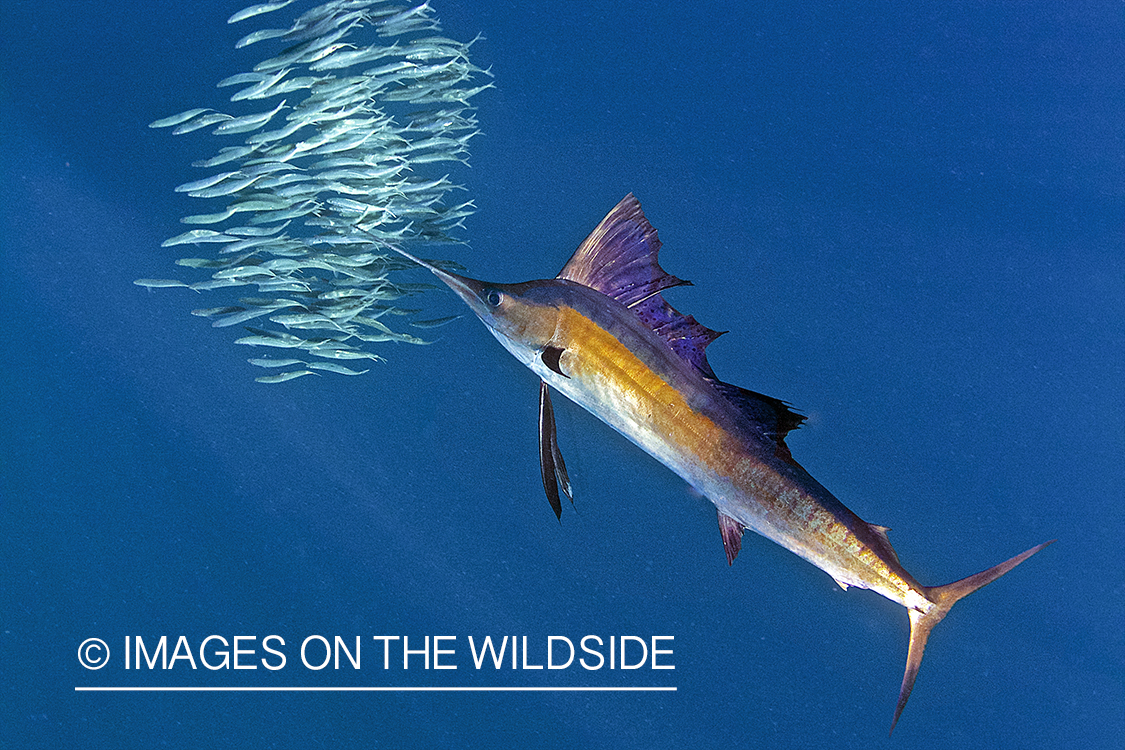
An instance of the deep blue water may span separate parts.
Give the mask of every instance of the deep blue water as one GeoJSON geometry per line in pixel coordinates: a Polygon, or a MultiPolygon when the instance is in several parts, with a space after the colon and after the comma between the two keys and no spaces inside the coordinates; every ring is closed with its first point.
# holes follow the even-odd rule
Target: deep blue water
{"type": "MultiPolygon", "coordinates": [[[[172,191],[213,148],[145,125],[171,112],[224,101],[213,83],[261,59],[232,45],[247,29],[224,24],[244,2],[0,2],[0,334],[3,344],[0,474],[0,747],[527,747],[546,748],[821,747],[1116,748],[1125,729],[1123,502],[1125,495],[1125,36],[1120,3],[722,4],[433,2],[449,36],[478,41],[473,61],[494,71],[497,88],[476,99],[483,131],[463,178],[481,211],[466,223],[471,246],[450,251],[477,276],[506,282],[553,276],[590,229],[626,192],[635,191],[664,242],[663,266],[696,285],[667,293],[673,305],[726,334],[708,353],[721,378],[790,401],[810,418],[788,441],[796,458],[865,520],[889,526],[902,562],[924,583],[948,583],[1053,537],[1060,542],[956,608],[935,633],[913,697],[892,740],[885,739],[905,658],[907,623],[901,608],[867,591],[842,592],[827,575],[763,539],[748,536],[736,565],[728,569],[710,503],[592,417],[555,399],[578,507],[557,523],[541,493],[535,447],[536,382],[469,316],[441,329],[431,347],[388,347],[388,361],[361,378],[308,378],[276,387],[258,384],[232,329],[214,330],[187,311],[210,302],[185,290],[144,290],[132,279],[173,274],[175,253],[158,246],[195,207],[172,191]],[[466,639],[523,634],[541,655],[548,635],[674,635],[674,671],[473,670],[466,639]],[[289,662],[283,670],[124,670],[124,638],[253,636],[282,635],[289,662]],[[75,686],[674,686],[675,693],[86,693],[75,686]],[[372,635],[456,636],[456,670],[384,670],[372,635]],[[364,638],[362,670],[300,667],[299,641],[312,634],[364,638]],[[110,644],[108,668],[87,672],[75,652],[91,636],[110,644]]],[[[459,312],[448,294],[431,298],[435,317],[459,312]]]]}

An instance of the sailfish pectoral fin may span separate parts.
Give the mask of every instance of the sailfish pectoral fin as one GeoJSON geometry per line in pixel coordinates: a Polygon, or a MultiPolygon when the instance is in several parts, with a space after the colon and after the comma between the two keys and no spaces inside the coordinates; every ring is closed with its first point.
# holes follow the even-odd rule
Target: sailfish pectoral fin
{"type": "Polygon", "coordinates": [[[1030,549],[1000,564],[975,575],[946,585],[926,588],[926,596],[935,606],[927,612],[914,609],[908,609],[910,623],[910,638],[906,668],[890,731],[892,733],[912,691],[920,667],[927,641],[934,626],[942,620],[956,602],[999,578],[1056,540],[1051,540],[1030,549]]]}
{"type": "Polygon", "coordinates": [[[559,490],[561,486],[562,492],[573,505],[573,495],[565,464],[557,443],[557,434],[552,404],[547,383],[541,380],[539,404],[539,454],[543,486],[549,502],[557,517],[560,521],[562,509],[559,490]]]}
{"type": "Polygon", "coordinates": [[[561,364],[561,357],[564,351],[562,348],[551,346],[546,346],[540,354],[541,361],[551,370],[564,377],[569,377],[562,371],[561,364]]]}

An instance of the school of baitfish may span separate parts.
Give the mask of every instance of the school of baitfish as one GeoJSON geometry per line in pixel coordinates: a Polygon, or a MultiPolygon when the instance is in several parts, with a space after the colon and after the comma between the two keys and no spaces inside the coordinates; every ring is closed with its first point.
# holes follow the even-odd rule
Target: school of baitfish
{"type": "MultiPolygon", "coordinates": [[[[379,249],[381,245],[455,242],[452,234],[476,208],[471,200],[451,200],[457,186],[442,169],[468,163],[468,141],[479,133],[471,98],[493,84],[478,81],[492,75],[468,61],[471,44],[444,38],[428,1],[408,7],[379,0],[334,0],[307,11],[286,28],[262,29],[242,37],[237,49],[269,40],[284,46],[280,53],[218,83],[219,88],[238,87],[230,102],[267,102],[261,111],[236,115],[199,107],[150,123],[179,135],[209,127],[216,138],[242,137],[194,166],[218,171],[175,188],[191,197],[212,200],[222,207],[181,219],[193,228],[162,243],[166,247],[185,245],[211,249],[209,256],[177,259],[177,265],[210,272],[210,278],[192,283],[168,279],[139,279],[134,283],[148,288],[185,287],[198,292],[227,287],[255,287],[255,295],[238,298],[237,304],[193,310],[217,327],[255,323],[236,343],[289,350],[286,357],[254,357],[249,363],[275,371],[256,380],[275,384],[322,371],[356,376],[368,370],[342,365],[339,360],[381,360],[367,346],[379,342],[428,343],[389,325],[390,316],[413,316],[420,311],[399,306],[399,301],[431,286],[391,281],[392,272],[414,266],[379,249]]],[[[230,17],[230,24],[283,9],[295,0],[284,0],[250,6],[230,17]]],[[[431,328],[453,319],[411,320],[414,327],[431,328]]]]}

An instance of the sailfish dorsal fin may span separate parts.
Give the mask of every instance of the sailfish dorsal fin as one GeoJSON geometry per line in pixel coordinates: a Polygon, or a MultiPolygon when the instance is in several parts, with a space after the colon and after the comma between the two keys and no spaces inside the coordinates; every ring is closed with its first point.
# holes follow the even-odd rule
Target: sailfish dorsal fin
{"type": "Polygon", "coordinates": [[[597,290],[629,307],[667,288],[690,283],[668,274],[658,264],[658,254],[662,245],[655,230],[647,220],[636,197],[631,192],[613,208],[581,244],[556,278],[571,280],[597,290]]]}
{"type": "Polygon", "coordinates": [[[625,305],[651,330],[663,339],[679,357],[695,366],[729,402],[736,406],[755,431],[775,444],[778,457],[795,464],[784,441],[785,435],[804,421],[803,416],[791,410],[786,402],[719,381],[707,361],[704,349],[721,334],[698,323],[692,316],[679,313],[664,300],[660,292],[665,289],[690,283],[665,272],[659,265],[658,256],[661,244],[656,231],[645,217],[638,200],[631,193],[614,207],[582,243],[557,277],[585,285],[611,297],[625,305]]]}
{"type": "Polygon", "coordinates": [[[704,354],[705,347],[721,334],[676,311],[659,295],[663,289],[691,284],[666,272],[659,266],[658,255],[661,245],[656,229],[648,222],[636,197],[631,192],[614,207],[581,244],[557,277],[582,284],[615,299],[631,309],[649,328],[666,341],[679,356],[697,367],[708,377],[715,377],[704,354]]]}

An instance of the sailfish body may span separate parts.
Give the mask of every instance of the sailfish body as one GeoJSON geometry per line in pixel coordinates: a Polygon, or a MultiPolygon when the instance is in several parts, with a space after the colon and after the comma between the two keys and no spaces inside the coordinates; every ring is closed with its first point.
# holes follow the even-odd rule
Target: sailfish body
{"type": "Polygon", "coordinates": [[[929,632],[957,600],[991,582],[1047,545],[1041,544],[987,571],[946,586],[924,587],[901,566],[883,528],[861,520],[793,460],[784,437],[804,420],[782,401],[719,381],[708,364],[703,350],[719,335],[673,309],[659,294],[663,289],[687,283],[662,271],[656,258],[661,243],[632,194],[614,208],[578,249],[557,278],[516,284],[492,284],[449,273],[420,260],[467,303],[505,348],[540,377],[540,455],[544,486],[556,515],[561,514],[559,487],[570,497],[569,482],[556,439],[548,385],[582,406],[674,471],[715,504],[728,563],[737,557],[745,528],[761,534],[826,571],[840,586],[872,589],[907,608],[912,625],[908,661],[894,717],[896,723],[913,686],[929,632]]]}

